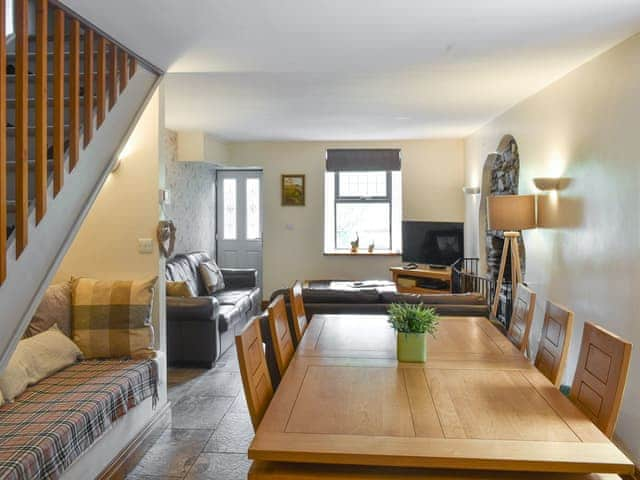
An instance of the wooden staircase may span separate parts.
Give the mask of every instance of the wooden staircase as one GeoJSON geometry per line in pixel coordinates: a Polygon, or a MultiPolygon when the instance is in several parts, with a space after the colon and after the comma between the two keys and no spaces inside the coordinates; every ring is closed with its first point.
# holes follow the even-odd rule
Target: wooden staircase
{"type": "Polygon", "coordinates": [[[148,102],[152,101],[163,72],[133,53],[97,27],[80,17],[57,0],[0,0],[0,312],[0,370],[5,366],[100,190],[116,162],[117,158],[148,102]],[[8,37],[5,27],[7,1],[13,2],[13,33],[8,37]]]}
{"type": "MultiPolygon", "coordinates": [[[[65,186],[65,177],[77,166],[81,149],[86,149],[136,72],[140,59],[95,27],[84,21],[56,0],[14,0],[14,38],[8,40],[5,29],[6,1],[0,0],[0,286],[7,280],[7,241],[15,238],[16,259],[21,256],[29,242],[29,216],[34,211],[36,227],[47,214],[50,182],[53,189],[53,202],[65,186]],[[35,18],[29,18],[30,5],[35,6],[35,18]]],[[[160,71],[144,61],[143,66],[160,76],[160,71]]]]}

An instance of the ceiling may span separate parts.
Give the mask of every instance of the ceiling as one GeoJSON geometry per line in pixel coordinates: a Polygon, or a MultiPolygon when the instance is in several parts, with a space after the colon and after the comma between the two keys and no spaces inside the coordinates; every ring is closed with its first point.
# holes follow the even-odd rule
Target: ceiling
{"type": "Polygon", "coordinates": [[[640,2],[636,0],[198,0],[112,0],[103,3],[90,0],[64,0],[66,4],[148,60],[168,71],[166,95],[167,127],[178,130],[203,130],[227,140],[358,140],[454,137],[466,136],[502,112],[603,51],[640,30],[640,2]]]}

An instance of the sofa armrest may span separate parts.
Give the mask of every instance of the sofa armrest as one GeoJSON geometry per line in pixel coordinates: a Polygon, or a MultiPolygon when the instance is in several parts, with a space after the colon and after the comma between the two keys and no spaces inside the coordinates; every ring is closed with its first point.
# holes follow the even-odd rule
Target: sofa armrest
{"type": "Polygon", "coordinates": [[[206,321],[216,321],[219,313],[219,303],[217,299],[213,297],[196,297],[192,298],[172,297],[167,297],[166,301],[167,309],[167,321],[183,321],[187,320],[208,322],[206,321]]]}
{"type": "Polygon", "coordinates": [[[225,289],[255,288],[257,285],[257,269],[246,269],[236,268],[232,269],[224,268],[221,271],[225,285],[225,289]]]}

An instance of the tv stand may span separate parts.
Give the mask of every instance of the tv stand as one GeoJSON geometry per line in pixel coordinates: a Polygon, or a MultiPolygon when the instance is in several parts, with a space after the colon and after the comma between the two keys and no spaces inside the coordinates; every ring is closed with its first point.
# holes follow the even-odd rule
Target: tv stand
{"type": "Polygon", "coordinates": [[[406,269],[402,267],[391,267],[390,270],[394,282],[399,293],[431,294],[438,293],[451,293],[452,289],[452,272],[450,267],[438,267],[434,268],[426,265],[421,265],[414,269],[406,269]]]}
{"type": "Polygon", "coordinates": [[[427,268],[434,270],[446,270],[448,267],[445,265],[436,265],[431,264],[427,266],[429,267],[427,268]]]}

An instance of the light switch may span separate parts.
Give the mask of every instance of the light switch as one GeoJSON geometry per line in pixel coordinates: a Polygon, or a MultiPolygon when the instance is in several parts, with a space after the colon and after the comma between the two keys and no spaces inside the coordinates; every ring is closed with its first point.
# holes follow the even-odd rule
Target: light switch
{"type": "Polygon", "coordinates": [[[153,240],[150,238],[139,238],[138,241],[138,252],[141,254],[149,254],[153,253],[153,240]]]}
{"type": "Polygon", "coordinates": [[[169,205],[171,204],[171,200],[170,191],[165,189],[160,189],[159,192],[159,201],[161,205],[169,205]]]}

